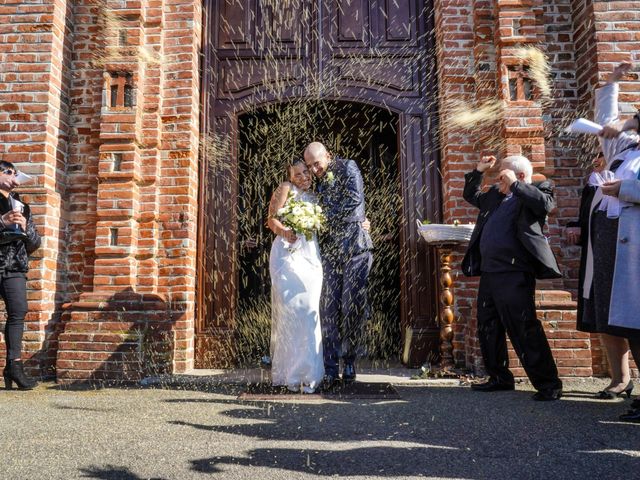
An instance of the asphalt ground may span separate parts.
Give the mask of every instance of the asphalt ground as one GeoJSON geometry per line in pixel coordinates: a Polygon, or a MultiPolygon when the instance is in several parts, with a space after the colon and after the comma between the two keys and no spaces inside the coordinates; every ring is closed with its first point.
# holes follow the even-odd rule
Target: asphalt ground
{"type": "Polygon", "coordinates": [[[616,417],[627,409],[630,400],[598,401],[589,397],[607,384],[604,380],[566,382],[564,399],[554,402],[532,402],[530,385],[520,384],[514,392],[478,393],[451,381],[414,382],[407,380],[396,386],[400,399],[326,399],[306,397],[300,400],[249,401],[237,399],[244,386],[201,379],[196,382],[187,378],[180,382],[156,382],[153,387],[73,390],[45,382],[32,392],[0,391],[0,479],[58,479],[81,478],[110,479],[284,479],[336,477],[366,479],[390,478],[541,479],[640,479],[640,424],[619,423],[616,417]]]}

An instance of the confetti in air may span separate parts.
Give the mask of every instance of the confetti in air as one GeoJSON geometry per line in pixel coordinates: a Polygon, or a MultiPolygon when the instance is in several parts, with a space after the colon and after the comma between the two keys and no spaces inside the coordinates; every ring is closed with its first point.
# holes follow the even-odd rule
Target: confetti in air
{"type": "Polygon", "coordinates": [[[551,68],[549,64],[547,56],[539,48],[532,46],[529,46],[516,49],[515,56],[528,64],[530,77],[535,81],[537,85],[543,100],[545,99],[549,99],[551,95],[551,85],[550,80],[551,68]]]}
{"type": "Polygon", "coordinates": [[[501,118],[505,103],[501,100],[488,100],[482,104],[477,108],[470,108],[465,104],[461,102],[452,102],[448,114],[452,125],[466,129],[470,129],[480,125],[484,128],[489,124],[497,122],[501,118]]]}
{"type": "Polygon", "coordinates": [[[369,295],[372,307],[371,317],[366,330],[365,348],[368,355],[377,358],[392,358],[398,355],[400,346],[399,307],[400,296],[399,247],[401,192],[397,162],[397,116],[375,107],[357,106],[346,102],[324,101],[311,98],[255,109],[239,118],[240,143],[238,177],[238,246],[237,265],[239,277],[236,324],[236,356],[243,362],[250,364],[269,352],[271,320],[269,268],[269,257],[273,234],[265,226],[269,201],[274,188],[286,178],[286,166],[294,157],[300,157],[310,138],[324,142],[335,155],[357,160],[364,176],[367,199],[367,214],[372,226],[371,234],[376,248],[372,272],[369,278],[369,295]]]}

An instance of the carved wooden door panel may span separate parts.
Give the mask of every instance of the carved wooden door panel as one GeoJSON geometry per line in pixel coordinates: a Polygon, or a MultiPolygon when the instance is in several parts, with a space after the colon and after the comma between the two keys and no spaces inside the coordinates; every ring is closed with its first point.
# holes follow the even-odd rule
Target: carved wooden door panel
{"type": "MultiPolygon", "coordinates": [[[[205,24],[202,80],[203,102],[203,151],[200,184],[200,221],[196,337],[196,367],[203,368],[233,364],[234,307],[236,298],[236,232],[238,115],[260,105],[310,97],[370,104],[396,112],[401,120],[398,135],[403,203],[401,231],[401,324],[413,330],[413,341],[422,337],[423,353],[418,345],[409,345],[420,357],[437,348],[438,333],[435,262],[418,240],[415,225],[416,214],[438,221],[440,213],[440,186],[435,136],[429,127],[434,116],[435,80],[427,73],[434,71],[435,53],[433,49],[431,1],[425,0],[296,0],[206,0],[205,5],[205,24]]],[[[409,363],[419,363],[420,359],[412,358],[409,363]]]]}

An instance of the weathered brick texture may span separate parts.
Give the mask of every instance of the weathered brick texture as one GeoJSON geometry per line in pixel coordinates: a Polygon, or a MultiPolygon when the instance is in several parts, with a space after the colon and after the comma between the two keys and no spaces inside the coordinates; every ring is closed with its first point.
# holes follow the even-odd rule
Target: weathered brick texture
{"type": "Polygon", "coordinates": [[[130,379],[149,370],[148,358],[156,357],[157,370],[183,371],[192,367],[196,243],[198,139],[199,131],[199,58],[202,11],[200,1],[149,1],[83,0],[74,2],[72,1],[9,2],[0,7],[0,85],[0,156],[37,177],[37,184],[23,188],[44,239],[43,248],[34,255],[29,285],[30,312],[28,316],[25,349],[32,365],[65,381],[106,378],[130,379]]]}
{"type": "MultiPolygon", "coordinates": [[[[25,355],[32,370],[59,377],[59,381],[132,381],[151,373],[184,371],[193,368],[200,113],[201,0],[13,0],[0,5],[0,156],[36,177],[36,182],[22,188],[45,242],[31,263],[25,355]]],[[[525,153],[533,160],[536,170],[555,181],[558,207],[549,220],[548,235],[566,278],[538,284],[538,308],[563,376],[605,375],[607,366],[597,338],[575,332],[575,296],[579,251],[562,240],[563,225],[576,217],[585,171],[582,165],[593,152],[584,142],[558,135],[570,118],[592,112],[594,86],[620,61],[640,62],[640,2],[573,0],[443,0],[435,2],[444,221],[474,221],[477,212],[462,199],[463,174],[472,169],[483,153],[525,153]],[[518,48],[529,45],[544,50],[553,69],[551,99],[512,97],[508,78],[519,75],[518,48]],[[496,98],[505,100],[504,116],[473,134],[451,124],[451,101],[476,106],[496,98]]],[[[456,324],[454,344],[456,362],[481,371],[481,357],[476,337],[475,310],[476,279],[466,279],[454,271],[456,324]]],[[[621,84],[627,112],[640,105],[640,82],[635,78],[621,84]]],[[[460,265],[461,250],[453,256],[454,266],[460,265]]]]}
{"type": "Polygon", "coordinates": [[[64,21],[71,13],[72,3],[65,0],[43,0],[35,2],[5,2],[0,9],[0,158],[13,162],[21,169],[36,177],[36,181],[19,190],[30,205],[36,222],[43,237],[43,246],[33,257],[28,285],[29,312],[26,319],[24,353],[30,367],[47,371],[53,366],[55,357],[55,325],[59,321],[60,291],[64,289],[66,252],[59,245],[64,242],[67,214],[64,196],[67,180],[65,176],[69,134],[69,82],[71,73],[68,67],[72,37],[70,25],[64,21]]]}

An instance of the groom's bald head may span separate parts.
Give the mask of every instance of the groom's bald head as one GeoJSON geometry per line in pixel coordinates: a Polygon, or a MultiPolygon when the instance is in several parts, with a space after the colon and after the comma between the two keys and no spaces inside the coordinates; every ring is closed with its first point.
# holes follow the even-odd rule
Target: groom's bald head
{"type": "Polygon", "coordinates": [[[322,156],[327,153],[327,149],[322,143],[318,142],[311,142],[306,148],[304,154],[305,158],[308,155],[313,157],[322,156]]]}
{"type": "Polygon", "coordinates": [[[311,142],[306,148],[304,152],[304,159],[307,166],[318,178],[323,177],[330,162],[331,158],[325,146],[319,142],[311,142]]]}

